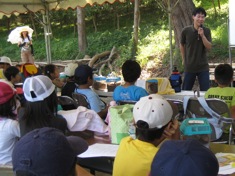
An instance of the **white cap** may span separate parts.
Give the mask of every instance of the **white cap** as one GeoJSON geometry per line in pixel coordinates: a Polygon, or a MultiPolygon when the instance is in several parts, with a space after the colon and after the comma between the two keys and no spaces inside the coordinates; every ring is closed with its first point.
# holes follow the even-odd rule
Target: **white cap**
{"type": "Polygon", "coordinates": [[[46,76],[42,75],[37,75],[39,76],[30,77],[26,79],[23,85],[23,89],[24,95],[27,101],[34,102],[41,101],[50,96],[55,89],[55,86],[50,79],[46,76]]]}
{"type": "Polygon", "coordinates": [[[133,111],[134,118],[136,125],[138,121],[141,120],[145,122],[149,125],[149,128],[157,128],[159,129],[166,125],[172,118],[173,116],[173,110],[171,104],[169,104],[167,100],[165,100],[162,96],[155,94],[151,94],[151,95],[144,97],[141,98],[135,105],[133,111]]]}
{"type": "Polygon", "coordinates": [[[70,77],[73,76],[74,76],[75,72],[75,70],[78,66],[78,64],[76,63],[70,63],[66,65],[64,70],[64,74],[70,77]]]}
{"type": "Polygon", "coordinates": [[[11,65],[12,67],[12,63],[9,57],[3,56],[1,57],[0,58],[0,63],[7,63],[11,65]]]}

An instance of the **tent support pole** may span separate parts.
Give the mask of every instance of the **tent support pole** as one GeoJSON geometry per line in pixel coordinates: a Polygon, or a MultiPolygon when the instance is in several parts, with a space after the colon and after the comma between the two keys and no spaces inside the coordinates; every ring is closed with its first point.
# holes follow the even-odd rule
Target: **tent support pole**
{"type": "Polygon", "coordinates": [[[43,18],[44,30],[45,42],[46,48],[47,62],[48,64],[51,63],[51,52],[50,41],[50,37],[51,33],[48,31],[50,31],[49,20],[49,13],[47,8],[45,11],[45,14],[43,14],[43,18]]]}

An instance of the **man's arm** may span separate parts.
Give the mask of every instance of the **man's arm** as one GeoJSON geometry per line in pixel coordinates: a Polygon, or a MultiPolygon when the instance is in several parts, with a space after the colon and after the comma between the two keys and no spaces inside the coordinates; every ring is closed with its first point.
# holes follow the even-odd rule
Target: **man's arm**
{"type": "Polygon", "coordinates": [[[180,43],[180,50],[182,58],[182,65],[184,65],[185,57],[185,45],[180,43]]]}
{"type": "Polygon", "coordinates": [[[212,47],[212,46],[211,42],[208,41],[205,35],[203,35],[202,38],[203,43],[206,48],[206,49],[210,50],[212,47]]]}
{"type": "MultiPolygon", "coordinates": [[[[202,40],[203,43],[206,48],[206,49],[210,50],[212,48],[212,44],[205,35],[204,32],[203,28],[200,27],[198,30],[198,34],[201,36],[202,40]]],[[[209,36],[208,36],[209,38],[211,34],[210,33],[209,31],[209,36]]]]}

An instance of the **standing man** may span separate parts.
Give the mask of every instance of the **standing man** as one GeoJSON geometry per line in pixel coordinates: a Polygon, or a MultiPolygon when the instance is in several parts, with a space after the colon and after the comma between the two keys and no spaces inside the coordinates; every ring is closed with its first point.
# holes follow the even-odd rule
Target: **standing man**
{"type": "Polygon", "coordinates": [[[197,75],[200,86],[200,90],[203,91],[207,91],[208,88],[209,90],[209,66],[207,56],[207,50],[211,49],[212,45],[211,41],[211,33],[210,29],[203,26],[205,19],[206,15],[206,11],[201,7],[197,7],[193,12],[193,25],[188,26],[183,29],[181,34],[180,49],[182,57],[182,62],[184,66],[184,78],[182,90],[192,90],[192,89],[197,75]]]}

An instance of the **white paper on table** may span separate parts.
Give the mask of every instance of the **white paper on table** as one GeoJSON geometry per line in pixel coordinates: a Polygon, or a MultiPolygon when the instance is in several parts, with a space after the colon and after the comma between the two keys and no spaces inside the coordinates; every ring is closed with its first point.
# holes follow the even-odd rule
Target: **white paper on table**
{"type": "Polygon", "coordinates": [[[235,162],[235,154],[231,153],[217,153],[216,156],[218,160],[220,166],[219,169],[219,174],[224,175],[235,173],[235,167],[233,166],[235,162]]]}
{"type": "Polygon", "coordinates": [[[144,90],[146,85],[146,80],[138,79],[135,83],[135,85],[143,88],[144,90]]]}
{"type": "Polygon", "coordinates": [[[119,145],[111,144],[101,144],[98,143],[91,145],[87,148],[89,149],[83,153],[79,155],[77,156],[81,158],[98,157],[113,157],[113,159],[116,155],[119,145]]]}

